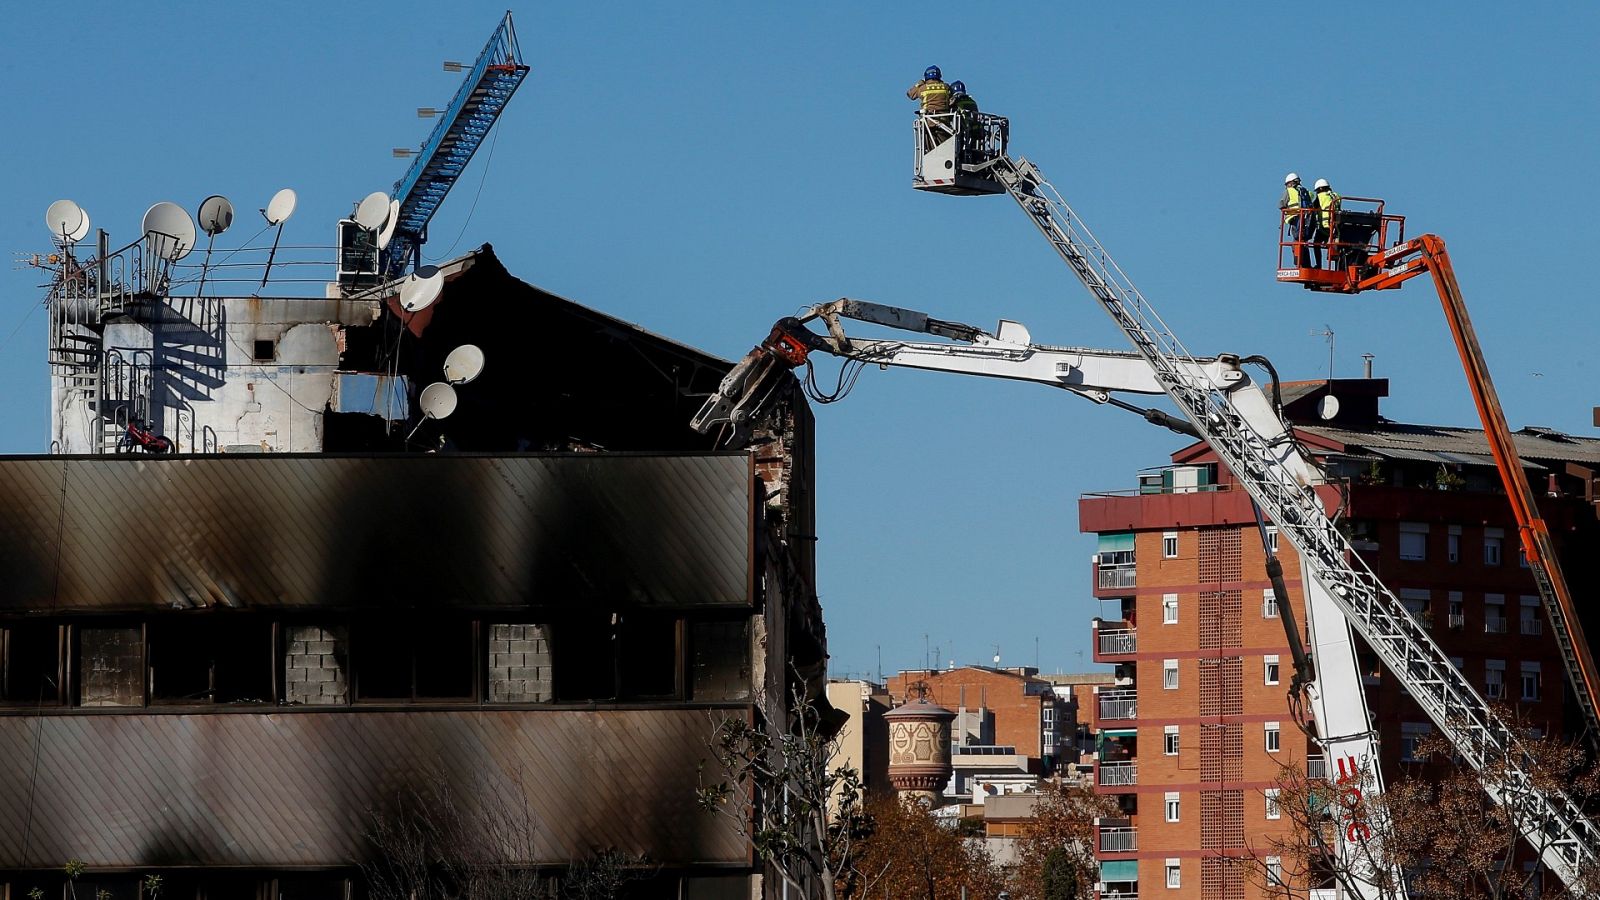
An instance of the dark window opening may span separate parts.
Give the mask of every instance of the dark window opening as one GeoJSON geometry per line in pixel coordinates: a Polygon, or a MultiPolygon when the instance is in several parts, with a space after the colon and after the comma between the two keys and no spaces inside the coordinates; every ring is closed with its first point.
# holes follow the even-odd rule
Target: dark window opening
{"type": "Polygon", "coordinates": [[[550,627],[550,642],[552,658],[552,674],[556,700],[563,702],[617,699],[615,662],[616,625],[610,612],[566,618],[550,627]]]}
{"type": "Polygon", "coordinates": [[[138,626],[125,627],[88,627],[77,629],[79,704],[84,707],[123,706],[142,706],[144,702],[144,646],[143,629],[138,626]]]}
{"type": "Polygon", "coordinates": [[[349,882],[346,878],[323,875],[296,875],[277,878],[277,890],[275,900],[346,900],[349,889],[349,882]]]}
{"type": "Polygon", "coordinates": [[[236,619],[207,615],[197,617],[155,618],[148,625],[148,643],[151,698],[153,702],[179,703],[222,703],[269,702],[272,698],[273,648],[271,622],[253,619],[236,619]]]}
{"type": "Polygon", "coordinates": [[[620,651],[621,696],[627,699],[675,697],[679,694],[680,625],[676,618],[633,612],[622,613],[620,651]]]}
{"type": "Polygon", "coordinates": [[[357,623],[352,639],[356,686],[359,698],[365,700],[469,700],[475,697],[475,668],[474,623],[469,619],[429,616],[392,616],[357,623]]]}
{"type": "Polygon", "coordinates": [[[33,623],[18,623],[0,629],[0,699],[7,703],[57,705],[62,702],[61,680],[61,627],[55,624],[33,623]]]}
{"type": "Polygon", "coordinates": [[[741,700],[750,697],[752,678],[748,619],[733,621],[696,621],[690,627],[690,641],[692,656],[692,677],[691,694],[694,700],[741,700]]]}
{"type": "Polygon", "coordinates": [[[275,357],[275,341],[268,339],[258,339],[253,342],[253,359],[260,361],[272,361],[275,357]]]}
{"type": "Polygon", "coordinates": [[[559,702],[574,702],[625,699],[655,699],[681,696],[680,662],[682,658],[681,621],[676,617],[641,611],[614,612],[568,617],[549,626],[554,692],[559,702]]]}

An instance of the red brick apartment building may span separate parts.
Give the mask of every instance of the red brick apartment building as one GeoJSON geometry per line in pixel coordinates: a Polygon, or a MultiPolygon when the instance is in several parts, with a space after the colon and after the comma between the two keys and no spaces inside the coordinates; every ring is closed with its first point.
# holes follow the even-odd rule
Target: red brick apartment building
{"type": "MultiPolygon", "coordinates": [[[[1281,764],[1307,765],[1313,775],[1325,768],[1289,715],[1285,694],[1293,669],[1278,604],[1290,603],[1302,628],[1306,621],[1298,560],[1287,540],[1278,545],[1290,596],[1273,597],[1249,500],[1203,442],[1173,453],[1171,466],[1139,476],[1138,490],[1087,495],[1080,500],[1080,528],[1100,535],[1093,576],[1094,594],[1110,614],[1094,621],[1095,660],[1117,665],[1117,684],[1099,690],[1091,714],[1101,736],[1096,789],[1118,797],[1126,818],[1102,821],[1096,842],[1101,898],[1252,898],[1264,895],[1247,871],[1224,858],[1266,854],[1267,837],[1288,827],[1269,801],[1281,764]]],[[[1302,442],[1348,487],[1344,517],[1357,550],[1421,620],[1483,695],[1516,704],[1519,715],[1550,729],[1563,729],[1563,671],[1553,638],[1546,631],[1534,581],[1520,561],[1516,530],[1481,431],[1396,423],[1378,415],[1387,379],[1333,380],[1341,411],[1328,422],[1316,416],[1317,403],[1331,390],[1327,381],[1283,385],[1284,411],[1302,442]]],[[[1598,579],[1600,564],[1581,548],[1596,546],[1595,503],[1600,441],[1526,427],[1515,438],[1562,552],[1568,578],[1581,596],[1598,579]]],[[[1380,764],[1388,774],[1402,770],[1429,721],[1364,649],[1359,661],[1380,736],[1380,764]]]]}

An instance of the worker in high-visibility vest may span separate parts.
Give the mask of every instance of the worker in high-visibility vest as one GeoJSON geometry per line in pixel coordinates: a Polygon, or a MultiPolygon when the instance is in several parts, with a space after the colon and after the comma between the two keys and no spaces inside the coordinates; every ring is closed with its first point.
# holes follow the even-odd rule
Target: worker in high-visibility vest
{"type": "Polygon", "coordinates": [[[959,80],[950,82],[951,92],[951,110],[959,115],[957,127],[962,130],[963,153],[977,150],[982,141],[983,133],[983,126],[978,116],[979,107],[975,99],[966,90],[964,83],[959,80]]]}
{"type": "Polygon", "coordinates": [[[1336,267],[1336,251],[1333,245],[1335,229],[1342,198],[1332,190],[1327,179],[1318,179],[1314,185],[1316,205],[1319,211],[1316,216],[1317,222],[1312,238],[1313,252],[1317,255],[1319,268],[1321,264],[1321,249],[1327,247],[1327,259],[1330,266],[1336,267]]]}
{"type": "Polygon", "coordinates": [[[1314,200],[1309,191],[1304,188],[1297,173],[1289,172],[1284,178],[1285,190],[1279,204],[1284,217],[1284,231],[1286,239],[1294,242],[1296,264],[1302,269],[1310,265],[1310,250],[1307,243],[1311,235],[1314,204],[1314,200]]]}
{"type": "Polygon", "coordinates": [[[919,131],[922,136],[922,152],[926,153],[943,142],[954,131],[944,119],[931,118],[950,112],[951,87],[942,80],[942,73],[938,66],[930,66],[925,70],[923,79],[907,90],[907,97],[920,102],[922,117],[919,121],[919,131]]]}

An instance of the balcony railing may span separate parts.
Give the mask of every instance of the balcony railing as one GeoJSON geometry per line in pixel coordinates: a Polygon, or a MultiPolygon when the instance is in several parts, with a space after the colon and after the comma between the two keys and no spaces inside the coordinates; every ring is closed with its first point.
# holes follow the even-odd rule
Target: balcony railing
{"type": "Polygon", "coordinates": [[[1460,613],[1450,613],[1448,616],[1448,627],[1452,630],[1461,630],[1464,626],[1464,614],[1460,613]]]}
{"type": "Polygon", "coordinates": [[[1131,564],[1120,564],[1116,565],[1103,565],[1097,566],[1097,576],[1096,583],[1098,589],[1123,589],[1136,587],[1136,566],[1131,564]]]}
{"type": "Polygon", "coordinates": [[[1507,628],[1507,619],[1503,616],[1488,616],[1485,621],[1485,633],[1496,634],[1502,634],[1506,632],[1507,628]]]}
{"type": "Polygon", "coordinates": [[[1103,900],[1138,900],[1139,895],[1136,889],[1131,891],[1113,890],[1108,889],[1100,892],[1099,897],[1103,900]]]}
{"type": "Polygon", "coordinates": [[[1099,852],[1132,852],[1138,850],[1137,831],[1136,827],[1113,827],[1099,829],[1099,852]]]}
{"type": "Polygon", "coordinates": [[[1136,652],[1136,629],[1115,629],[1111,630],[1101,629],[1098,633],[1098,652],[1102,655],[1121,655],[1132,654],[1136,652]]]}
{"type": "Polygon", "coordinates": [[[1097,773],[1098,783],[1103,786],[1129,786],[1137,784],[1137,761],[1100,762],[1097,767],[1097,773]]]}
{"type": "Polygon", "coordinates": [[[1325,756],[1308,756],[1306,762],[1306,771],[1308,778],[1312,779],[1327,780],[1327,761],[1325,756]]]}
{"type": "Polygon", "coordinates": [[[1100,693],[1098,697],[1098,710],[1099,718],[1103,720],[1129,720],[1137,718],[1137,694],[1135,690],[1117,690],[1100,693]]]}
{"type": "Polygon", "coordinates": [[[1535,618],[1526,618],[1520,620],[1520,626],[1521,634],[1526,635],[1540,635],[1543,633],[1542,620],[1535,618]]]}

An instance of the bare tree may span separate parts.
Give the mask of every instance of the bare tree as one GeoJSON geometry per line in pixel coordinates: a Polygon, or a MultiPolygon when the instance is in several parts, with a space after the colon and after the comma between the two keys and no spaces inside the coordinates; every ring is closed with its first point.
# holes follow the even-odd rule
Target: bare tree
{"type": "Polygon", "coordinates": [[[1093,873],[1097,870],[1093,849],[1095,818],[1117,815],[1117,806],[1110,796],[1096,794],[1090,787],[1059,781],[1043,783],[1032,810],[1033,820],[1023,826],[1018,848],[1020,860],[1013,874],[1013,895],[1020,900],[1068,900],[1088,895],[1088,886],[1096,880],[1093,873]]]}
{"type": "Polygon", "coordinates": [[[874,799],[869,805],[874,824],[873,832],[861,843],[861,868],[876,874],[869,898],[886,897],[895,900],[957,900],[963,896],[977,900],[997,897],[1005,885],[1003,872],[994,864],[981,838],[964,834],[951,823],[939,819],[921,803],[891,796],[874,799]]]}
{"type": "Polygon", "coordinates": [[[729,816],[752,843],[758,856],[786,879],[829,900],[863,895],[869,880],[859,866],[858,847],[873,825],[863,807],[861,775],[851,767],[835,765],[838,749],[835,729],[827,727],[819,710],[801,683],[793,689],[789,711],[760,708],[753,720],[729,715],[717,720],[709,744],[714,764],[702,762],[698,801],[704,810],[729,816]],[[830,797],[835,805],[830,816],[830,797]]]}

